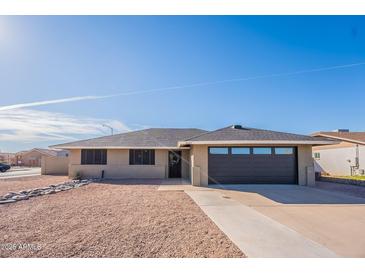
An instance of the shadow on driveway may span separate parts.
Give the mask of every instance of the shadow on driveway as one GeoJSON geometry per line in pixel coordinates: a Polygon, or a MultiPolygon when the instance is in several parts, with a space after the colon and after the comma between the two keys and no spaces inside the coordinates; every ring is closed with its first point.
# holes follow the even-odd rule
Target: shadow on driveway
{"type": "Polygon", "coordinates": [[[288,185],[272,184],[268,185],[262,184],[258,185],[244,184],[214,184],[209,186],[210,188],[217,189],[221,189],[240,192],[253,193],[258,194],[278,203],[285,204],[365,204],[365,198],[355,197],[344,193],[324,190],[313,187],[300,186],[296,185],[288,185]]]}

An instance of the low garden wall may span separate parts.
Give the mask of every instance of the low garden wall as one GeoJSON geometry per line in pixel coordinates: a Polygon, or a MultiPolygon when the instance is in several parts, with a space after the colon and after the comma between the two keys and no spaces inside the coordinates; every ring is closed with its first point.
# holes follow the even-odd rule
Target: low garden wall
{"type": "Polygon", "coordinates": [[[323,176],[323,175],[319,177],[319,179],[320,181],[329,182],[344,184],[354,185],[361,186],[365,186],[365,180],[360,180],[344,178],[332,176],[323,176]]]}

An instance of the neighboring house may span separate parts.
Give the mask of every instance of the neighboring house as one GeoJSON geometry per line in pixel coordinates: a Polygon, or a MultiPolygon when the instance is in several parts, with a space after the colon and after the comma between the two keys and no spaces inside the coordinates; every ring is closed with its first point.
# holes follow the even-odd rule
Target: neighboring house
{"type": "Polygon", "coordinates": [[[348,130],[339,130],[335,132],[320,132],[312,134],[312,136],[323,137],[330,138],[337,141],[338,144],[317,146],[313,148],[313,155],[315,162],[315,171],[332,175],[340,175],[344,176],[351,175],[364,175],[365,171],[365,132],[351,132],[348,130]]]}
{"type": "Polygon", "coordinates": [[[0,151],[0,163],[5,163],[11,165],[14,161],[15,157],[15,153],[1,153],[0,151]]]}
{"type": "Polygon", "coordinates": [[[243,127],[239,125],[235,125],[213,131],[206,131],[198,129],[153,128],[52,146],[52,148],[67,149],[70,153],[69,176],[73,177],[78,174],[84,177],[107,178],[182,178],[190,180],[194,186],[206,186],[210,183],[277,183],[306,185],[314,183],[314,171],[312,153],[312,145],[334,144],[334,142],[325,138],[279,132],[243,127]]]}
{"type": "Polygon", "coordinates": [[[29,151],[20,151],[16,153],[15,152],[15,157],[13,159],[12,165],[17,166],[22,166],[22,155],[27,152],[29,151]]]}
{"type": "Polygon", "coordinates": [[[68,153],[63,151],[61,152],[55,150],[38,148],[35,148],[28,151],[22,151],[16,154],[16,161],[17,165],[21,166],[32,167],[41,167],[41,160],[42,156],[57,156],[59,152],[61,154],[59,155],[66,154],[68,153]]]}

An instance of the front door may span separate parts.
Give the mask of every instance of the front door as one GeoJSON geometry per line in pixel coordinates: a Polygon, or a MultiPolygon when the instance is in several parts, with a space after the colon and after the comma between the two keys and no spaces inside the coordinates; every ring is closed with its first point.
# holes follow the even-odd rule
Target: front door
{"type": "Polygon", "coordinates": [[[168,157],[169,173],[169,178],[181,178],[181,151],[169,151],[168,157]]]}

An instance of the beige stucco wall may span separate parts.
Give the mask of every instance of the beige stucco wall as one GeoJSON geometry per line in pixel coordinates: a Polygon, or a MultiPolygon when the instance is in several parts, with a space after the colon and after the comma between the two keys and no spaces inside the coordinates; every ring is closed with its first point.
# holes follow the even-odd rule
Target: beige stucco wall
{"type": "Polygon", "coordinates": [[[314,164],[314,162],[312,156],[312,146],[310,145],[300,145],[302,146],[298,146],[298,181],[299,185],[312,185],[312,187],[315,183],[314,164]]]}
{"type": "MultiPolygon", "coordinates": [[[[316,172],[320,172],[327,173],[332,175],[336,175],[343,176],[351,175],[351,171],[350,166],[355,165],[356,151],[356,144],[346,142],[342,142],[338,145],[328,146],[319,146],[314,148],[312,152],[320,153],[320,158],[315,160],[315,168],[316,172]]],[[[365,169],[365,146],[359,145],[359,169],[365,169]]]]}
{"type": "MultiPolygon", "coordinates": [[[[190,150],[191,166],[191,172],[192,176],[191,180],[193,185],[198,186],[208,186],[208,145],[192,145],[190,150]]],[[[312,155],[312,145],[302,145],[298,147],[298,183],[301,185],[314,185],[314,167],[312,155]]]]}
{"type": "Polygon", "coordinates": [[[44,175],[67,175],[68,173],[69,159],[68,157],[56,157],[42,156],[41,161],[41,174],[44,175]]]}
{"type": "MultiPolygon", "coordinates": [[[[71,178],[76,176],[79,172],[83,177],[94,178],[100,178],[101,176],[102,170],[104,170],[104,178],[168,178],[168,150],[159,149],[155,150],[155,165],[129,165],[129,149],[109,149],[107,152],[107,165],[81,165],[81,149],[74,149],[70,151],[69,175],[71,178]]],[[[182,178],[189,178],[190,174],[189,165],[189,151],[182,150],[182,156],[186,161],[182,160],[182,178]]]]}
{"type": "Polygon", "coordinates": [[[208,145],[192,145],[190,151],[191,174],[191,183],[195,186],[208,186],[208,145]]]}

